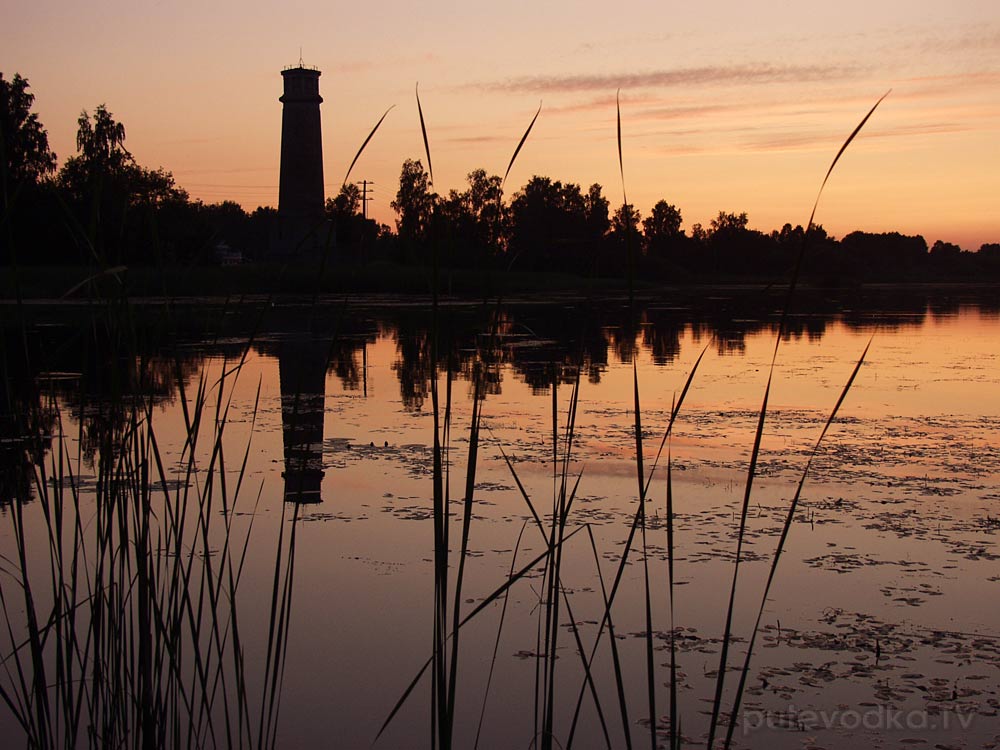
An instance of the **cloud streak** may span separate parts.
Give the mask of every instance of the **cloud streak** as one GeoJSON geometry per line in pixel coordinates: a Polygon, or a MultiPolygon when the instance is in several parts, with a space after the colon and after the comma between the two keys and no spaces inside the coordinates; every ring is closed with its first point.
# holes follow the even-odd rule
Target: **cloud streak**
{"type": "Polygon", "coordinates": [[[440,55],[428,52],[423,54],[404,57],[398,56],[388,56],[383,58],[348,61],[341,61],[327,64],[323,67],[328,73],[351,74],[360,74],[383,69],[406,69],[423,64],[432,65],[442,64],[444,60],[440,55]]]}
{"type": "MultiPolygon", "coordinates": [[[[783,134],[749,139],[744,145],[750,151],[812,150],[822,148],[831,149],[836,143],[842,134],[832,133],[801,133],[783,134]]],[[[938,122],[897,126],[867,133],[863,136],[865,140],[878,140],[884,142],[894,139],[923,136],[935,136],[967,132],[973,129],[964,124],[955,122],[938,122]]]]}
{"type": "Polygon", "coordinates": [[[576,93],[617,89],[636,89],[690,86],[733,85],[757,85],[803,83],[832,80],[853,79],[867,71],[857,65],[781,65],[761,63],[736,65],[681,68],[635,73],[526,76],[499,81],[470,84],[469,88],[500,92],[530,92],[542,94],[576,93]]]}
{"type": "Polygon", "coordinates": [[[508,135],[474,135],[470,136],[458,136],[448,137],[444,139],[447,142],[462,145],[476,145],[497,143],[508,142],[512,141],[512,137],[508,135]]]}
{"type": "Polygon", "coordinates": [[[1000,51],[1000,27],[993,25],[987,25],[977,28],[968,28],[956,35],[941,37],[935,35],[924,39],[916,44],[920,51],[937,53],[950,54],[961,52],[984,52],[991,53],[1000,51]]]}

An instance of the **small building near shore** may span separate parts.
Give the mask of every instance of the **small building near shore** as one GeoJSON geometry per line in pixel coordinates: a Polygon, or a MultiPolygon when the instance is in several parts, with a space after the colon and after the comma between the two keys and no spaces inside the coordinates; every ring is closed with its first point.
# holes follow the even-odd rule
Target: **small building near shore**
{"type": "Polygon", "coordinates": [[[221,266],[232,266],[241,265],[244,261],[244,257],[242,251],[232,248],[226,241],[220,241],[214,246],[213,251],[216,262],[221,266]]]}

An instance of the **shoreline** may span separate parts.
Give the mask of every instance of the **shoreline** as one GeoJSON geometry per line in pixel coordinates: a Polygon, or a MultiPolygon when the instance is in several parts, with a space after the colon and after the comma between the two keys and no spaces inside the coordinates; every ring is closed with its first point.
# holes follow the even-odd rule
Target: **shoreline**
{"type": "MultiPolygon", "coordinates": [[[[312,301],[358,295],[377,303],[401,302],[429,304],[432,297],[429,268],[377,264],[364,267],[332,267],[321,271],[288,265],[256,264],[234,267],[167,268],[133,267],[117,273],[76,266],[6,268],[0,291],[0,305],[81,303],[122,296],[150,303],[202,303],[210,300],[221,301],[235,297],[245,301],[307,298],[312,301]]],[[[440,271],[440,302],[474,302],[500,298],[510,302],[566,302],[574,299],[610,301],[629,298],[626,279],[581,277],[568,274],[453,269],[440,271]]],[[[799,281],[796,297],[853,297],[889,293],[953,294],[1000,291],[1000,281],[959,279],[935,281],[921,280],[874,281],[836,285],[799,281]]],[[[635,289],[635,299],[653,301],[669,294],[685,297],[749,293],[779,295],[787,291],[787,280],[749,278],[675,283],[639,282],[635,289]]]]}

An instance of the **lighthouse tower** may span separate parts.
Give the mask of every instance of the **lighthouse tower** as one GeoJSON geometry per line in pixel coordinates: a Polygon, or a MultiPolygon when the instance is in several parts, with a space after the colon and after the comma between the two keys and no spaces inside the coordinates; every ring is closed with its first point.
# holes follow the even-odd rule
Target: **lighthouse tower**
{"type": "Polygon", "coordinates": [[[278,250],[285,253],[319,249],[324,234],[321,230],[324,212],[324,191],[320,105],[323,100],[319,93],[320,70],[304,66],[300,60],[299,65],[282,70],[283,94],[278,100],[283,104],[281,142],[278,214],[279,235],[278,250]]]}

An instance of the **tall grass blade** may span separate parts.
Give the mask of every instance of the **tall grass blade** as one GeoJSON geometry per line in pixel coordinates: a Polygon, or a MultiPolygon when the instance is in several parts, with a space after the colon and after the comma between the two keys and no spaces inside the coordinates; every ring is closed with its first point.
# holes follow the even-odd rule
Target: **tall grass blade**
{"type": "Polygon", "coordinates": [[[384,120],[395,105],[391,105],[383,114],[372,129],[361,145],[350,164],[343,180],[342,184],[347,185],[351,173],[355,165],[384,120]]]}
{"type": "Polygon", "coordinates": [[[497,440],[497,446],[508,467],[509,470],[539,529],[544,534],[544,525],[533,504],[520,478],[517,473],[511,460],[503,449],[502,445],[497,440]]]}
{"type": "MultiPolygon", "coordinates": [[[[611,622],[611,610],[624,574],[642,511],[641,507],[636,510],[631,523],[629,533],[624,544],[619,565],[610,592],[605,598],[604,612],[589,659],[589,663],[593,662],[605,628],[611,622]]],[[[697,371],[707,350],[707,346],[699,356],[688,375],[683,388],[673,408],[665,433],[664,443],[670,434],[683,405],[697,371]]],[[[585,692],[586,686],[581,684],[574,714],[574,725],[579,714],[585,692]]],[[[630,726],[626,719],[623,723],[626,736],[626,741],[631,747],[630,726]]],[[[623,713],[626,707],[622,702],[623,713]]]]}
{"type": "Polygon", "coordinates": [[[674,520],[674,511],[672,481],[672,459],[669,444],[668,446],[667,461],[666,507],[668,581],[669,624],[670,628],[669,646],[670,658],[669,703],[670,728],[669,732],[670,748],[674,750],[680,746],[680,736],[678,728],[677,691],[675,601],[674,597],[675,585],[674,567],[675,563],[674,520]]]}
{"type": "Polygon", "coordinates": [[[627,198],[626,184],[624,176],[620,98],[620,88],[616,93],[616,128],[618,157],[623,196],[623,212],[625,223],[626,244],[627,274],[630,314],[630,320],[632,327],[630,333],[634,334],[634,262],[632,241],[632,213],[627,198]]]}
{"type": "Polygon", "coordinates": [[[842,155],[855,138],[884,99],[891,93],[891,88],[878,99],[841,146],[826,173],[820,187],[812,209],[807,227],[807,230],[812,227],[819,202],[825,187],[835,167],[842,155]]]}
{"type": "MultiPolygon", "coordinates": [[[[776,336],[763,400],[754,437],[754,443],[748,470],[737,536],[737,546],[728,608],[720,655],[720,662],[708,738],[708,750],[712,750],[718,721],[727,666],[728,651],[739,567],[746,525],[746,520],[764,426],[769,396],[780,344],[783,338],[809,235],[806,230],[789,285],[776,336]]],[[[812,227],[813,221],[823,189],[841,156],[889,92],[887,92],[873,106],[840,147],[825,176],[817,195],[808,226],[812,227]]],[[[735,722],[735,716],[730,716],[730,723],[735,722]]]]}
{"type": "Polygon", "coordinates": [[[61,299],[66,299],[70,297],[78,291],[95,281],[106,276],[113,276],[118,283],[122,285],[122,279],[120,275],[127,271],[127,267],[123,265],[120,265],[109,268],[103,269],[80,282],[61,295],[61,299]]]}
{"type": "Polygon", "coordinates": [[[544,653],[544,672],[545,684],[543,704],[542,748],[548,750],[554,741],[555,689],[560,618],[559,606],[561,589],[562,543],[569,511],[583,472],[577,478],[572,494],[568,494],[569,469],[573,450],[582,366],[577,365],[568,410],[564,437],[565,445],[559,476],[561,481],[556,482],[555,470],[558,463],[558,408],[556,394],[558,379],[554,370],[552,380],[553,408],[553,452],[554,484],[552,525],[550,533],[550,547],[555,547],[555,553],[551,559],[547,579],[548,586],[545,611],[546,623],[544,653]]]}
{"type": "Polygon", "coordinates": [[[620,95],[620,88],[616,92],[616,126],[617,150],[623,193],[623,203],[627,205],[627,196],[625,186],[623,162],[622,133],[621,120],[620,95]]]}
{"type": "Polygon", "coordinates": [[[584,671],[584,676],[591,693],[601,730],[607,747],[611,749],[611,742],[610,735],[604,715],[596,685],[586,656],[586,652],[571,605],[570,599],[564,587],[561,591],[576,645],[577,652],[580,657],[584,671]]]}
{"type": "Polygon", "coordinates": [[[843,143],[831,163],[818,190],[795,261],[791,274],[786,295],[786,300],[779,325],[779,334],[775,346],[775,350],[782,337],[791,308],[792,299],[800,277],[802,265],[805,257],[819,203],[826,185],[836,165],[843,154],[884,99],[891,93],[891,89],[879,98],[843,143]]]}
{"type": "MultiPolygon", "coordinates": [[[[454,716],[458,673],[459,651],[459,638],[458,621],[460,609],[475,493],[479,446],[480,426],[483,402],[485,398],[485,380],[486,360],[490,359],[495,336],[494,329],[495,317],[491,323],[486,356],[480,354],[479,361],[474,362],[473,385],[473,402],[469,433],[469,445],[466,470],[466,482],[463,503],[463,516],[453,604],[452,647],[448,696],[448,708],[449,716],[454,716]]],[[[449,390],[449,404],[451,403],[449,390]]]]}
{"type": "Polygon", "coordinates": [[[514,151],[501,181],[501,191],[513,166],[537,119],[542,109],[542,103],[540,102],[539,107],[521,138],[514,151]]]}
{"type": "MultiPolygon", "coordinates": [[[[497,633],[492,654],[483,697],[483,701],[474,744],[474,748],[478,748],[488,702],[489,694],[495,667],[509,599],[509,595],[504,597],[497,629],[497,633]]],[[[508,578],[513,575],[521,541],[528,522],[524,522],[519,532],[512,555],[510,570],[508,574],[508,578]]]]}
{"type": "Polygon", "coordinates": [[[418,109],[418,113],[423,141],[428,164],[428,171],[430,179],[430,185],[434,185],[433,171],[427,131],[419,94],[419,82],[415,87],[415,92],[418,109]]]}
{"type": "MultiPolygon", "coordinates": [[[[629,723],[624,681],[614,628],[613,619],[609,614],[607,621],[607,626],[609,634],[609,641],[615,678],[616,693],[624,727],[626,747],[631,747],[631,736],[628,729],[629,723]]],[[[605,612],[611,613],[608,595],[600,565],[600,557],[591,526],[587,523],[587,529],[590,543],[593,554],[605,612]]],[[[582,703],[583,691],[580,696],[575,707],[566,744],[567,750],[572,747],[578,724],[582,703]]],[[[592,662],[597,646],[596,641],[590,657],[584,660],[585,668],[585,675],[590,675],[592,662]]],[[[600,715],[600,705],[595,693],[594,701],[600,715]]],[[[610,748],[610,739],[606,737],[610,748]]],[[[601,637],[599,631],[597,639],[601,637]]]]}
{"type": "Polygon", "coordinates": [[[804,485],[813,461],[827,432],[834,421],[864,362],[872,342],[870,338],[850,375],[808,456],[807,461],[788,509],[770,567],[761,602],[750,638],[731,713],[731,720],[727,730],[724,747],[728,750],[731,744],[750,666],[753,650],[766,604],[784,546],[791,528],[804,485]]]}
{"type": "Polygon", "coordinates": [[[633,380],[633,400],[637,479],[638,485],[638,512],[640,520],[643,572],[645,616],[645,635],[647,678],[647,692],[650,728],[651,749],[656,750],[657,740],[657,719],[655,695],[656,689],[652,634],[652,608],[648,564],[645,505],[646,501],[646,488],[644,467],[640,395],[637,368],[637,360],[634,354],[632,358],[633,380]]]}
{"type": "Polygon", "coordinates": [[[758,417],[744,491],[737,534],[736,551],[731,585],[720,652],[720,658],[712,709],[707,747],[712,750],[720,712],[728,659],[729,644],[732,638],[732,624],[735,606],[739,568],[742,558],[742,552],[745,536],[747,515],[755,477],[769,399],[775,364],[773,357],[761,407],[758,417]]]}
{"type": "MultiPolygon", "coordinates": [[[[468,613],[459,621],[459,628],[463,627],[491,604],[504,594],[517,582],[550,556],[554,550],[550,547],[546,549],[508,578],[506,582],[485,597],[468,613]]],[[[395,705],[375,737],[375,743],[379,739],[403,705],[418,683],[423,674],[432,663],[433,655],[423,665],[395,705]]],[[[564,544],[586,527],[581,526],[566,535],[560,544],[564,544]]]]}
{"type": "Polygon", "coordinates": [[[686,379],[679,396],[674,401],[667,427],[662,438],[656,454],[652,463],[645,487],[645,493],[648,495],[653,476],[663,451],[672,433],[673,426],[682,405],[693,382],[696,373],[699,368],[703,358],[712,342],[708,342],[697,357],[686,379]]]}

